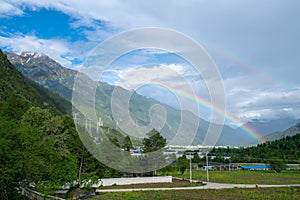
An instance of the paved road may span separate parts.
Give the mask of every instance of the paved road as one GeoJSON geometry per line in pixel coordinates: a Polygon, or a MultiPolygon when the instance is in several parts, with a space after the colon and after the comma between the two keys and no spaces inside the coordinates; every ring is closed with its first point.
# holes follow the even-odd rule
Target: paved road
{"type": "Polygon", "coordinates": [[[207,185],[203,186],[183,187],[163,188],[140,188],[120,189],[97,189],[96,192],[121,192],[140,191],[150,191],[157,190],[155,191],[168,190],[186,190],[205,189],[217,189],[236,188],[254,188],[259,187],[259,188],[278,187],[300,187],[300,184],[296,184],[276,185],[267,185],[243,184],[235,184],[217,183],[207,182],[207,185]]]}

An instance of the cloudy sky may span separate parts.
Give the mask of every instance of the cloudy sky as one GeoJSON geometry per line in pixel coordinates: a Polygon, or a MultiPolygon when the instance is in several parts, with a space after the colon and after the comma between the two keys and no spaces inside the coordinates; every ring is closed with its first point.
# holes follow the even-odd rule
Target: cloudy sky
{"type": "MultiPolygon", "coordinates": [[[[254,119],[274,119],[285,117],[300,118],[300,59],[299,55],[300,49],[300,1],[294,0],[267,0],[263,1],[253,0],[200,0],[146,1],[132,0],[128,1],[116,0],[75,0],[0,0],[0,48],[12,51],[33,51],[46,54],[64,66],[71,68],[78,69],[82,62],[91,50],[104,40],[116,34],[126,31],[143,27],[158,27],[177,31],[191,38],[203,46],[215,63],[220,73],[224,84],[226,95],[226,111],[244,122],[254,119]]],[[[158,75],[150,80],[171,82],[174,73],[165,73],[164,69],[170,69],[177,73],[191,84],[197,95],[210,102],[210,96],[205,83],[187,62],[172,53],[151,49],[153,50],[137,50],[121,57],[114,62],[102,79],[114,85],[121,80],[128,89],[132,89],[136,86],[127,83],[121,78],[145,75],[158,75]],[[135,67],[139,67],[135,72],[129,71],[135,67]],[[154,70],[150,74],[149,69],[154,70]]],[[[173,105],[178,106],[173,99],[172,92],[166,92],[146,86],[140,89],[140,93],[159,99],[173,105]]],[[[199,105],[203,118],[209,118],[206,110],[199,105]]],[[[180,82],[176,82],[176,87],[180,88],[180,82]]]]}

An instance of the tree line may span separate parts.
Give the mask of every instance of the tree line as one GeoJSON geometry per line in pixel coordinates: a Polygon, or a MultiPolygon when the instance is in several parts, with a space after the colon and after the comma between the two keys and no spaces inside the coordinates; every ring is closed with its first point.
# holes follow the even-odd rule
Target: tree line
{"type": "Polygon", "coordinates": [[[264,162],[270,160],[280,160],[291,163],[300,163],[300,133],[293,136],[288,136],[284,138],[278,140],[265,142],[256,146],[242,148],[213,148],[209,155],[212,155],[221,157],[226,156],[230,156],[232,162],[264,162]]]}

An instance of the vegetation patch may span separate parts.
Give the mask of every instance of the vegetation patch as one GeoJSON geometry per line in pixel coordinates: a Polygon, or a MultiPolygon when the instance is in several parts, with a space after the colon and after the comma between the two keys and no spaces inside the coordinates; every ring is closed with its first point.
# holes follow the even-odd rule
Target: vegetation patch
{"type": "MultiPolygon", "coordinates": [[[[210,182],[226,183],[243,184],[300,184],[300,170],[284,170],[279,173],[277,173],[271,170],[265,171],[209,171],[209,178],[210,182]]],[[[206,181],[206,171],[198,170],[193,170],[192,175],[193,179],[196,180],[206,181]]],[[[175,171],[173,172],[168,172],[168,174],[174,177],[185,178],[189,178],[189,171],[182,175],[180,171],[175,171]]]]}
{"type": "Polygon", "coordinates": [[[185,190],[163,191],[148,191],[126,192],[104,193],[91,199],[96,200],[105,200],[103,199],[111,200],[109,199],[118,200],[129,200],[134,199],[145,200],[149,199],[158,200],[180,199],[181,200],[217,200],[238,200],[242,199],[253,200],[263,200],[267,199],[286,200],[286,199],[293,200],[298,200],[300,195],[300,187],[288,187],[284,188],[264,188],[242,189],[238,188],[230,189],[223,189],[215,190],[217,189],[199,190],[185,190]]]}

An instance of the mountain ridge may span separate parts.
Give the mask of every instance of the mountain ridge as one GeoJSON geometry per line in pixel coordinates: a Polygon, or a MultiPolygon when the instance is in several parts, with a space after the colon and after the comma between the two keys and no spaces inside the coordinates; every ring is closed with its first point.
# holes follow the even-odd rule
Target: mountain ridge
{"type": "Polygon", "coordinates": [[[289,128],[284,131],[280,131],[272,133],[266,136],[266,138],[268,141],[272,141],[287,137],[288,136],[293,136],[299,133],[300,133],[300,122],[298,123],[293,126],[289,128]]]}
{"type": "Polygon", "coordinates": [[[31,80],[23,76],[9,61],[4,53],[0,49],[0,100],[2,116],[7,116],[8,114],[12,118],[18,119],[29,107],[33,106],[37,106],[51,110],[55,113],[59,113],[66,114],[71,112],[72,107],[70,103],[61,97],[57,94],[52,93],[52,92],[31,80]]]}
{"type": "Polygon", "coordinates": [[[57,93],[69,100],[71,99],[72,95],[72,89],[75,77],[78,73],[77,71],[62,67],[60,64],[46,55],[42,54],[38,54],[33,52],[27,52],[17,53],[4,51],[10,61],[17,69],[19,71],[26,77],[32,80],[49,89],[53,92],[57,93]]]}
{"type": "MultiPolygon", "coordinates": [[[[41,85],[71,101],[73,86],[77,71],[65,68],[52,59],[45,55],[39,55],[32,52],[20,53],[6,52],[10,60],[23,75],[33,80],[41,85]]],[[[169,140],[173,138],[169,135],[173,135],[180,122],[180,111],[168,105],[159,102],[153,99],[145,97],[135,93],[131,99],[130,111],[133,113],[132,117],[139,125],[146,125],[150,123],[148,112],[152,105],[159,104],[165,107],[168,113],[169,121],[166,121],[166,125],[162,131],[165,137],[169,139],[169,140]]],[[[114,86],[108,84],[103,82],[99,82],[99,87],[97,87],[96,98],[102,100],[96,106],[97,109],[101,117],[108,127],[116,127],[111,110],[110,99],[114,86]]],[[[250,143],[253,139],[248,135],[243,132],[239,132],[225,125],[221,135],[217,143],[219,145],[240,145],[250,143]]],[[[200,118],[200,125],[193,143],[194,145],[201,144],[204,138],[204,134],[207,130],[210,123],[200,118]]],[[[191,124],[197,116],[191,113],[187,113],[191,124]]],[[[191,137],[188,132],[186,137],[191,137]]],[[[216,124],[211,124],[214,126],[220,126],[216,124]]],[[[187,128],[190,126],[187,123],[187,128]]]]}
{"type": "MultiPolygon", "coordinates": [[[[266,120],[268,119],[262,120],[254,119],[249,122],[246,123],[246,127],[247,126],[259,133],[263,136],[266,136],[275,132],[280,132],[284,131],[289,128],[300,122],[300,119],[296,119],[285,117],[287,118],[282,118],[271,120],[266,120]]],[[[241,131],[240,128],[237,128],[238,131],[241,131]]]]}

